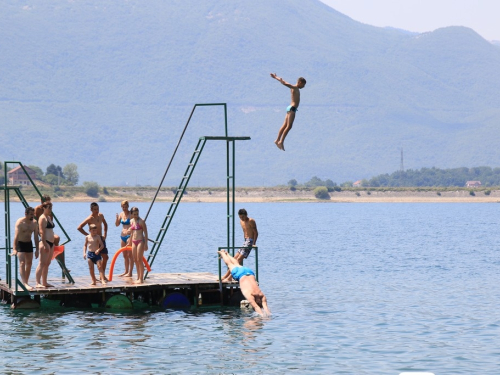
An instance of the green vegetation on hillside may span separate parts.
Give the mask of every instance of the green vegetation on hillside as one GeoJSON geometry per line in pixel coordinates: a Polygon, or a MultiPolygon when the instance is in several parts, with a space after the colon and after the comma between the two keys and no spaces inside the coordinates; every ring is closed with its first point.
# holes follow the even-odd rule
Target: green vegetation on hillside
{"type": "MultiPolygon", "coordinates": [[[[56,185],[65,186],[75,186],[78,184],[79,176],[77,164],[71,163],[62,168],[54,164],[50,164],[46,169],[45,174],[39,166],[35,165],[25,165],[36,173],[36,179],[46,184],[54,186],[56,185]]],[[[3,162],[0,162],[0,183],[4,184],[3,167],[3,162]]],[[[13,168],[11,167],[7,167],[7,172],[13,168]]]]}
{"type": "MultiPolygon", "coordinates": [[[[416,170],[397,171],[390,174],[381,174],[368,179],[361,180],[361,187],[460,187],[464,187],[467,181],[480,181],[482,187],[500,186],[500,168],[483,167],[441,169],[433,167],[416,170]]],[[[317,177],[313,177],[307,182],[300,184],[294,178],[288,182],[288,187],[295,189],[298,187],[315,187],[324,186],[330,191],[336,190],[340,191],[339,187],[329,179],[325,181],[317,177]]],[[[342,187],[351,187],[353,182],[347,181],[341,184],[342,187]]]]}

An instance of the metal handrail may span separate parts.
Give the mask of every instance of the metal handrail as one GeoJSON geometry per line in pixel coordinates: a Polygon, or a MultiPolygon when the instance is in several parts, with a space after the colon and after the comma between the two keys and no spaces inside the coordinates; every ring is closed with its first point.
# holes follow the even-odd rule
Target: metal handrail
{"type": "Polygon", "coordinates": [[[185,133],[187,129],[195,110],[199,106],[224,106],[225,124],[225,135],[227,138],[227,107],[226,103],[196,103],[193,107],[189,117],[179,139],[165,172],[161,180],[157,190],[153,198],[150,206],[145,216],[144,221],[146,221],[152,208],[154,203],[161,188],[171,165],[185,133]]]}
{"type": "MultiPolygon", "coordinates": [[[[4,164],[5,177],[4,182],[5,188],[7,188],[7,175],[6,177],[7,164],[19,164],[19,165],[23,170],[25,174],[30,181],[35,190],[41,199],[42,199],[42,195],[41,193],[34,182],[31,178],[21,162],[17,161],[5,161],[4,164]]],[[[52,214],[53,216],[60,228],[63,232],[67,239],[67,241],[63,242],[61,246],[66,244],[70,242],[71,240],[69,236],[62,225],[57,218],[57,217],[53,212],[52,214]]],[[[23,205],[27,208],[27,203],[24,199],[23,205]]],[[[22,202],[23,200],[19,195],[19,194],[16,190],[16,193],[20,199],[22,202]]]]}
{"type": "MultiPolygon", "coordinates": [[[[10,210],[10,190],[14,190],[16,194],[25,208],[28,207],[28,203],[21,192],[19,187],[16,186],[8,187],[7,164],[18,164],[22,169],[41,199],[43,196],[21,162],[17,161],[4,161],[4,183],[1,188],[4,192],[5,220],[5,245],[4,249],[6,254],[6,276],[9,287],[12,289],[12,260],[11,245],[10,210]]],[[[20,295],[29,294],[29,292],[18,278],[18,260],[15,256],[14,267],[14,278],[15,282],[14,289],[14,295],[20,295]],[[24,292],[19,293],[19,285],[24,292]]],[[[52,215],[68,240],[60,246],[72,241],[62,225],[57,218],[55,214],[52,215]]],[[[68,271],[67,275],[70,282],[74,282],[74,281],[68,271]]],[[[65,274],[65,270],[59,261],[63,274],[65,274]]]]}

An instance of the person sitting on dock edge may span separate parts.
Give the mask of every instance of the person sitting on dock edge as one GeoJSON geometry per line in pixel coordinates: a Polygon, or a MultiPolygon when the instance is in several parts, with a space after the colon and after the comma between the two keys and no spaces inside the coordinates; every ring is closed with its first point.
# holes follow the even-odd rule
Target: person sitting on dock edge
{"type": "Polygon", "coordinates": [[[256,281],[254,272],[249,268],[241,266],[235,258],[231,256],[225,251],[217,251],[228,267],[235,281],[239,281],[240,290],[245,298],[259,315],[264,316],[270,316],[271,313],[267,305],[267,299],[259,287],[257,281],[256,281]]]}
{"type": "Polygon", "coordinates": [[[96,279],[94,269],[94,264],[96,264],[100,275],[100,280],[103,285],[106,285],[106,279],[104,275],[103,262],[100,252],[104,249],[104,245],[98,232],[97,227],[94,223],[89,225],[90,234],[85,237],[85,243],[83,249],[83,259],[86,259],[89,267],[89,270],[92,281],[91,285],[96,285],[97,280],[96,279]]]}
{"type": "MultiPolygon", "coordinates": [[[[249,256],[253,246],[256,246],[256,242],[258,237],[258,232],[255,220],[247,216],[247,211],[243,208],[238,211],[238,213],[240,220],[240,224],[242,228],[244,236],[244,247],[240,248],[234,258],[238,261],[240,265],[243,265],[243,260],[249,256]]],[[[231,273],[229,269],[223,277],[221,281],[228,282],[232,280],[231,273]]]]}
{"type": "MultiPolygon", "coordinates": [[[[103,214],[99,212],[99,206],[95,201],[90,204],[91,215],[86,218],[77,228],[80,232],[86,236],[90,235],[83,229],[85,225],[89,225],[94,224],[97,229],[97,233],[101,238],[104,248],[99,252],[102,258],[103,266],[103,273],[105,273],[108,259],[109,259],[108,250],[106,246],[106,242],[108,226],[103,214]],[[104,225],[104,234],[102,228],[104,225]]],[[[108,281],[106,277],[104,277],[105,281],[108,281]]]]}
{"type": "Polygon", "coordinates": [[[17,255],[19,262],[19,273],[23,284],[27,290],[34,290],[29,284],[29,279],[31,271],[33,258],[33,243],[31,238],[32,236],[36,247],[35,258],[38,259],[39,253],[39,243],[38,239],[39,231],[38,224],[34,217],[35,210],[31,207],[26,207],[25,212],[25,216],[17,220],[15,226],[15,233],[13,246],[12,257],[17,255]]]}

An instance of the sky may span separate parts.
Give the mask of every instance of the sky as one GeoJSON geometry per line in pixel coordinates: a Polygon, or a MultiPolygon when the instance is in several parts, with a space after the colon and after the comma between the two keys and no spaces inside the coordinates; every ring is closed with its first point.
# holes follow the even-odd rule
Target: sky
{"type": "Polygon", "coordinates": [[[355,20],[363,23],[381,27],[389,26],[416,32],[432,31],[438,28],[449,26],[465,26],[471,28],[487,40],[493,40],[500,41],[500,0],[320,0],[324,3],[355,20]]]}

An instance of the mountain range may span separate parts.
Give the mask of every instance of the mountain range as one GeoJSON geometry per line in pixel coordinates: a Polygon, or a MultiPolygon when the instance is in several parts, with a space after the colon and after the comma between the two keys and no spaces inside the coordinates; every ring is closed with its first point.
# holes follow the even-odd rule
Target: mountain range
{"type": "MultiPolygon", "coordinates": [[[[500,154],[497,149],[500,120],[500,49],[467,27],[448,27],[420,34],[362,24],[315,0],[150,1],[130,0],[55,0],[48,2],[11,0],[0,4],[0,138],[0,160],[17,160],[39,166],[77,164],[81,181],[96,181],[103,185],[155,185],[159,182],[195,103],[227,103],[229,135],[252,137],[236,144],[236,184],[248,186],[285,184],[290,179],[307,182],[313,175],[338,182],[361,179],[398,170],[403,147],[405,168],[500,166],[500,154]],[[293,84],[300,75],[307,79],[293,128],[285,143],[285,153],[273,144],[290,100],[289,90],[268,76],[272,71],[293,84]]],[[[177,185],[200,135],[224,135],[224,114],[221,107],[199,107],[195,112],[165,184],[177,185]]],[[[207,186],[225,186],[225,144],[210,141],[201,158],[191,184],[207,186]]]]}

